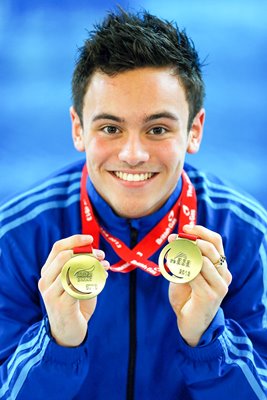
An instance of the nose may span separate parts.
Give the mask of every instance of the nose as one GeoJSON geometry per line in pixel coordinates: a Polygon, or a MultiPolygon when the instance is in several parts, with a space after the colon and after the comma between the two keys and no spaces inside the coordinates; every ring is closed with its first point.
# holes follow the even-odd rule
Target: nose
{"type": "Polygon", "coordinates": [[[136,166],[141,163],[145,162],[149,160],[149,153],[142,142],[141,138],[140,138],[139,134],[133,133],[135,134],[128,135],[123,142],[119,151],[118,157],[120,161],[121,161],[125,162],[131,166],[136,166]]]}

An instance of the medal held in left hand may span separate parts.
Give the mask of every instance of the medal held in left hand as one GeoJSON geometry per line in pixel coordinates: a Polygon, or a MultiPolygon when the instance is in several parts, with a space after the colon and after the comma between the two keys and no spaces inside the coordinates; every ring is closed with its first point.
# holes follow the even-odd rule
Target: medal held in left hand
{"type": "Polygon", "coordinates": [[[77,299],[82,300],[90,299],[97,296],[103,289],[106,282],[107,274],[104,268],[100,262],[95,258],[93,254],[89,253],[76,253],[69,261],[65,263],[62,269],[61,274],[61,279],[62,285],[64,289],[68,294],[77,299]]]}
{"type": "Polygon", "coordinates": [[[180,234],[177,239],[173,241],[164,247],[161,252],[159,258],[159,268],[161,273],[165,278],[171,282],[176,283],[186,283],[194,279],[198,275],[201,270],[203,261],[202,256],[200,250],[196,244],[196,236],[180,234]]]}

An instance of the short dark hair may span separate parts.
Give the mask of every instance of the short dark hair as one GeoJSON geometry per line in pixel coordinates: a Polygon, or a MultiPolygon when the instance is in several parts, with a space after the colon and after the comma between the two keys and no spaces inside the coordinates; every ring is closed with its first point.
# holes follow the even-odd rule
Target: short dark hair
{"type": "Polygon", "coordinates": [[[201,71],[202,66],[193,42],[186,34],[185,30],[180,30],[175,23],[160,19],[146,11],[140,12],[135,14],[119,9],[118,12],[109,12],[103,22],[94,26],[95,29],[89,32],[89,37],[80,49],[72,81],[72,95],[74,107],[82,123],[82,117],[84,98],[93,73],[99,71],[111,76],[124,71],[142,67],[170,67],[178,77],[185,90],[189,108],[189,115],[188,128],[190,128],[194,118],[203,105],[205,89],[201,71]]]}

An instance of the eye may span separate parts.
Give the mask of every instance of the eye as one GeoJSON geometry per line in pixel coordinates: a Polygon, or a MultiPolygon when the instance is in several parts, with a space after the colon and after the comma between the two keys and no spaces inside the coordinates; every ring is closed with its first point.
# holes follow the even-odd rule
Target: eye
{"type": "Polygon", "coordinates": [[[161,135],[167,132],[168,131],[164,128],[160,126],[156,126],[158,127],[155,127],[149,130],[149,133],[153,135],[161,135]]]}
{"type": "Polygon", "coordinates": [[[105,126],[102,130],[106,133],[110,135],[115,134],[119,132],[119,129],[116,127],[111,125],[109,126],[105,126]]]}

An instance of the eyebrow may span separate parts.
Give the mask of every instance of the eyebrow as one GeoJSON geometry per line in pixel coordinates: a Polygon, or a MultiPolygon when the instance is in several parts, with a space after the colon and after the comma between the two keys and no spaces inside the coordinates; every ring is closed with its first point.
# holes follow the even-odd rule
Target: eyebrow
{"type": "MultiPolygon", "coordinates": [[[[144,122],[146,123],[155,120],[163,118],[172,119],[170,120],[178,121],[179,119],[176,115],[170,112],[166,111],[162,112],[161,112],[149,115],[144,118],[144,122]]],[[[112,114],[106,113],[101,113],[96,115],[95,115],[92,120],[94,122],[96,121],[105,119],[106,120],[110,120],[121,123],[125,122],[125,118],[121,118],[112,114]]]]}
{"type": "Polygon", "coordinates": [[[166,111],[162,112],[161,112],[146,116],[144,120],[144,122],[149,122],[158,119],[165,118],[170,119],[176,121],[180,120],[179,119],[176,115],[170,112],[166,111]]]}
{"type": "Polygon", "coordinates": [[[105,113],[100,113],[102,114],[98,114],[93,117],[92,121],[94,122],[98,120],[106,119],[107,120],[111,120],[122,123],[122,122],[126,121],[124,119],[111,114],[105,113]]]}

